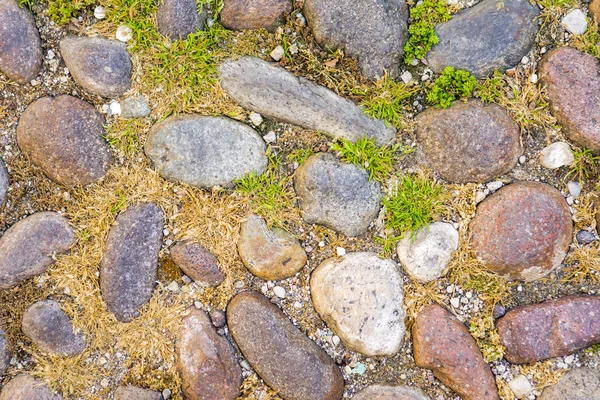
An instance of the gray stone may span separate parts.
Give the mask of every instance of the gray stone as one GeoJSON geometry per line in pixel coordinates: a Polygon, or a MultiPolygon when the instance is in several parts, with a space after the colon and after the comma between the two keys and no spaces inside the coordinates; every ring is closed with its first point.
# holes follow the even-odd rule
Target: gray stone
{"type": "Polygon", "coordinates": [[[11,79],[19,83],[24,84],[28,83],[36,77],[41,69],[42,61],[42,52],[41,43],[38,30],[31,12],[25,7],[20,8],[16,0],[0,0],[0,70],[11,79]]]}
{"type": "Polygon", "coordinates": [[[303,12],[316,39],[324,48],[342,48],[346,55],[358,58],[361,74],[370,79],[381,78],[386,70],[393,77],[399,76],[399,68],[404,52],[404,45],[408,37],[408,10],[405,0],[385,0],[381,1],[367,0],[308,0],[304,2],[303,12]]]}
{"type": "Polygon", "coordinates": [[[344,379],[334,361],[319,347],[298,329],[279,308],[258,292],[248,291],[236,295],[229,304],[227,310],[228,327],[242,354],[260,377],[284,399],[295,400],[341,400],[344,389],[344,379]]]}
{"type": "Polygon", "coordinates": [[[310,283],[311,293],[314,306],[321,317],[340,338],[343,344],[351,350],[370,356],[391,356],[398,352],[406,331],[404,322],[405,312],[403,308],[403,280],[396,264],[391,259],[380,259],[375,253],[349,253],[342,257],[327,259],[312,272],[310,283]]]}
{"type": "Polygon", "coordinates": [[[10,360],[12,356],[12,350],[11,352],[9,341],[7,340],[5,332],[2,330],[0,330],[0,379],[4,375],[10,364],[10,360]]]}
{"type": "Polygon", "coordinates": [[[354,103],[337,95],[325,87],[319,86],[301,77],[297,77],[284,69],[254,57],[244,57],[238,60],[224,62],[219,68],[219,75],[222,86],[233,99],[243,107],[267,117],[323,132],[335,138],[343,138],[354,142],[366,135],[376,140],[379,145],[386,144],[394,138],[395,129],[386,126],[383,121],[371,119],[354,103]]]}
{"type": "Polygon", "coordinates": [[[342,163],[331,154],[327,153],[322,153],[310,157],[301,167],[297,169],[294,178],[294,186],[299,199],[303,219],[307,222],[326,226],[349,236],[359,236],[366,232],[371,222],[377,217],[380,207],[381,192],[380,185],[373,181],[369,181],[369,174],[351,164],[342,163]]]}
{"type": "Polygon", "coordinates": [[[535,41],[538,30],[538,25],[535,19],[539,14],[539,8],[526,0],[505,0],[500,3],[496,0],[484,0],[471,8],[466,9],[453,16],[451,20],[437,25],[435,31],[439,39],[439,43],[435,45],[427,55],[427,60],[432,70],[439,73],[447,66],[469,71],[477,78],[481,78],[491,75],[495,69],[503,70],[516,66],[524,56],[528,54],[535,41]]]}
{"type": "Polygon", "coordinates": [[[458,249],[459,235],[457,231],[451,224],[443,222],[436,222],[420,229],[414,237],[409,233],[398,243],[397,252],[401,264],[410,277],[418,281],[423,283],[431,281],[441,277],[447,266],[454,251],[458,249]]]}
{"type": "Polygon", "coordinates": [[[45,174],[58,183],[69,186],[90,184],[103,179],[109,168],[111,157],[106,141],[101,137],[105,134],[103,118],[92,105],[77,98],[67,95],[62,95],[54,98],[44,97],[30,104],[20,118],[17,128],[17,141],[21,150],[33,164],[42,169],[45,174]]]}
{"type": "Polygon", "coordinates": [[[157,277],[158,255],[162,243],[164,219],[164,215],[161,209],[154,203],[142,203],[135,205],[131,205],[123,212],[117,216],[115,223],[110,229],[106,242],[106,248],[100,266],[100,281],[103,298],[107,305],[108,310],[114,314],[117,320],[124,322],[129,322],[140,315],[138,310],[150,300],[157,277]]]}
{"type": "Polygon", "coordinates": [[[76,239],[72,228],[68,223],[67,219],[54,212],[38,212],[18,222],[9,228],[0,239],[0,288],[8,289],[33,276],[43,273],[54,261],[53,255],[67,252],[76,239]]]}
{"type": "Polygon", "coordinates": [[[45,300],[34,303],[23,315],[21,328],[23,332],[38,348],[44,352],[64,356],[73,356],[81,353],[85,348],[85,344],[83,339],[83,335],[74,333],[70,319],[64,312],[56,301],[52,300],[45,300]]]}
{"type": "Polygon", "coordinates": [[[0,160],[0,207],[5,202],[10,184],[10,182],[8,172],[4,162],[1,158],[0,160]]]}
{"type": "Polygon", "coordinates": [[[405,386],[387,385],[377,384],[373,384],[363,390],[352,398],[354,400],[431,400],[421,389],[405,386]]]}
{"type": "Polygon", "coordinates": [[[121,386],[115,391],[114,400],[163,400],[160,392],[150,390],[133,386],[121,386]]]}
{"type": "Polygon", "coordinates": [[[545,388],[541,396],[537,399],[542,400],[600,400],[600,372],[591,368],[584,367],[582,368],[576,368],[570,371],[566,374],[555,384],[545,388]]]}
{"type": "Polygon", "coordinates": [[[23,373],[14,378],[5,385],[4,386],[0,395],[0,400],[63,400],[62,396],[53,394],[44,381],[33,378],[31,375],[23,373]]]}
{"type": "Polygon", "coordinates": [[[252,173],[259,175],[263,173],[267,166],[266,145],[256,131],[244,124],[228,118],[193,115],[182,115],[168,118],[152,128],[145,146],[145,152],[154,164],[160,175],[167,179],[176,181],[202,188],[210,188],[214,186],[232,187],[235,179],[239,179],[247,174],[252,173]]]}
{"type": "Polygon", "coordinates": [[[545,147],[540,153],[540,164],[546,168],[553,169],[559,168],[563,166],[571,165],[574,161],[574,156],[572,152],[568,143],[564,142],[555,142],[545,147]]]}
{"type": "Polygon", "coordinates": [[[147,102],[144,96],[140,94],[136,94],[123,99],[120,103],[121,107],[121,117],[129,119],[138,118],[142,118],[150,115],[151,111],[147,102]]]}
{"type": "Polygon", "coordinates": [[[132,64],[124,43],[99,37],[68,37],[60,41],[60,49],[65,63],[77,84],[87,91],[105,97],[117,97],[125,93],[131,87],[132,64]]]}
{"type": "Polygon", "coordinates": [[[577,232],[576,237],[578,243],[585,245],[592,243],[596,240],[596,237],[593,232],[592,232],[585,230],[581,230],[577,232]]]}
{"type": "Polygon", "coordinates": [[[208,15],[204,7],[200,15],[198,12],[198,7],[195,0],[161,0],[160,4],[157,11],[157,17],[158,29],[161,34],[172,40],[185,39],[190,34],[194,33],[199,30],[203,30],[208,15]]]}

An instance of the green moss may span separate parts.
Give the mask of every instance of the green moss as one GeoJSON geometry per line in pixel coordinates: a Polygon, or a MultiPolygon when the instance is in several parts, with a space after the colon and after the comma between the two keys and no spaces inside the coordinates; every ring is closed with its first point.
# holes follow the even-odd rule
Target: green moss
{"type": "Polygon", "coordinates": [[[438,23],[447,21],[451,18],[448,9],[447,3],[442,0],[425,0],[420,4],[410,9],[410,17],[412,21],[408,29],[409,37],[404,47],[405,55],[405,61],[408,65],[414,59],[420,59],[426,56],[427,52],[431,49],[432,46],[438,43],[439,39],[435,33],[434,27],[438,23]]]}
{"type": "Polygon", "coordinates": [[[499,103],[504,95],[505,91],[505,83],[503,74],[499,71],[495,69],[493,76],[486,79],[477,84],[475,91],[477,96],[484,102],[488,102],[499,103]]]}
{"type": "Polygon", "coordinates": [[[452,67],[448,66],[443,71],[441,75],[436,79],[434,84],[427,96],[428,102],[432,104],[443,108],[447,108],[451,106],[456,99],[465,99],[469,97],[477,85],[477,80],[469,72],[461,70],[456,70],[452,67]]]}
{"type": "Polygon", "coordinates": [[[48,2],[48,15],[55,23],[60,24],[65,24],[69,22],[71,18],[75,16],[76,13],[94,4],[95,4],[95,0],[53,0],[48,2]]]}

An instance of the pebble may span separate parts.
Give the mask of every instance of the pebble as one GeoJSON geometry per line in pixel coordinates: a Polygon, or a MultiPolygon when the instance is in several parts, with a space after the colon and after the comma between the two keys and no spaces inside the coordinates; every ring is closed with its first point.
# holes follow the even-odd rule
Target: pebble
{"type": "Polygon", "coordinates": [[[117,28],[115,36],[117,40],[121,41],[122,42],[127,42],[131,40],[133,36],[133,32],[131,28],[126,25],[122,25],[117,28]]]}
{"type": "Polygon", "coordinates": [[[581,368],[575,368],[565,374],[558,382],[551,386],[546,387],[538,399],[541,400],[596,400],[600,399],[600,372],[593,368],[585,367],[581,368]]]}
{"type": "Polygon", "coordinates": [[[578,35],[582,35],[587,31],[588,25],[585,13],[579,9],[573,9],[562,18],[561,23],[570,33],[578,35]]]}
{"type": "Polygon", "coordinates": [[[266,143],[272,143],[276,142],[277,138],[277,137],[275,133],[276,132],[270,131],[265,135],[263,136],[263,140],[264,139],[266,143]]]}
{"type": "Polygon", "coordinates": [[[220,310],[216,309],[212,309],[209,313],[209,315],[211,319],[212,324],[217,328],[223,328],[226,324],[226,316],[224,312],[220,310]]]}
{"type": "Polygon", "coordinates": [[[523,375],[519,375],[508,383],[510,388],[516,397],[518,399],[522,399],[526,398],[529,394],[533,392],[535,388],[533,386],[527,378],[527,377],[523,375]]]}
{"type": "Polygon", "coordinates": [[[53,394],[46,383],[42,380],[37,379],[26,373],[22,373],[6,383],[2,389],[0,396],[0,400],[63,400],[62,396],[53,394]]]}
{"type": "Polygon", "coordinates": [[[342,256],[346,255],[346,251],[345,249],[341,247],[337,247],[336,250],[336,254],[338,257],[342,257],[342,256]]]}
{"type": "Polygon", "coordinates": [[[413,77],[410,71],[404,71],[401,76],[401,80],[405,83],[403,84],[408,84],[412,81],[413,77]]]}
{"type": "Polygon", "coordinates": [[[374,384],[369,386],[354,396],[352,400],[428,400],[430,399],[421,389],[405,386],[387,385],[379,384],[374,384]]]}
{"type": "Polygon", "coordinates": [[[271,58],[276,61],[280,61],[283,56],[284,56],[285,52],[284,48],[283,47],[279,45],[272,50],[270,54],[271,58]]]}
{"type": "Polygon", "coordinates": [[[575,198],[579,196],[581,192],[581,188],[578,182],[570,181],[567,185],[570,195],[575,198]]]}
{"type": "Polygon", "coordinates": [[[274,32],[277,27],[284,21],[284,16],[292,11],[292,4],[287,0],[224,0],[222,9],[219,14],[221,23],[225,28],[236,30],[259,29],[263,28],[270,32],[274,32]]]}
{"type": "Polygon", "coordinates": [[[206,3],[202,7],[202,11],[200,15],[198,12],[198,5],[195,0],[164,0],[159,3],[156,15],[158,29],[161,34],[173,41],[181,39],[186,39],[188,35],[204,29],[204,26],[207,21],[208,14],[205,8],[206,3]]]}
{"type": "Polygon", "coordinates": [[[592,232],[585,230],[581,230],[576,234],[576,238],[579,244],[585,245],[590,244],[596,241],[596,237],[593,232],[592,232]]]}
{"type": "Polygon", "coordinates": [[[280,286],[275,286],[273,289],[273,293],[278,297],[282,299],[286,298],[286,292],[284,288],[280,286]]]}
{"type": "Polygon", "coordinates": [[[0,157],[0,206],[2,206],[6,199],[10,185],[9,175],[4,161],[0,157]]]}
{"type": "Polygon", "coordinates": [[[493,312],[493,316],[496,320],[506,314],[506,309],[500,304],[498,303],[494,305],[493,312]]]}
{"type": "Polygon", "coordinates": [[[97,6],[94,10],[94,17],[97,19],[101,20],[105,18],[106,17],[106,13],[104,7],[100,6],[97,6]]]}
{"type": "Polygon", "coordinates": [[[151,114],[151,110],[147,102],[145,97],[141,94],[135,94],[125,98],[121,100],[121,116],[127,119],[142,118],[151,114]]]}
{"type": "Polygon", "coordinates": [[[225,276],[219,267],[218,259],[203,246],[197,243],[185,242],[177,242],[170,250],[170,255],[173,262],[189,277],[202,286],[214,287],[219,286],[225,280],[225,276]]]}
{"type": "Polygon", "coordinates": [[[564,142],[555,142],[545,147],[540,153],[540,164],[546,168],[555,169],[559,168],[563,166],[567,166],[571,165],[574,161],[574,156],[572,152],[568,143],[564,142]]]}
{"type": "Polygon", "coordinates": [[[250,122],[256,127],[260,126],[262,124],[263,120],[262,116],[260,114],[252,112],[249,116],[250,122]]]}
{"type": "Polygon", "coordinates": [[[538,78],[539,79],[537,74],[533,73],[534,74],[531,74],[530,78],[530,82],[535,84],[536,83],[538,82],[538,78]]]}

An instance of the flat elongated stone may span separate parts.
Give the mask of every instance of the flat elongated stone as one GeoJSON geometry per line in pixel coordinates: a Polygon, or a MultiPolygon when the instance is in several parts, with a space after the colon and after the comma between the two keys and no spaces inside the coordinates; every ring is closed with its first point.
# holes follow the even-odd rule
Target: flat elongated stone
{"type": "Polygon", "coordinates": [[[352,400],[429,400],[429,397],[423,393],[420,389],[405,386],[375,384],[368,387],[353,397],[352,400]]]}
{"type": "Polygon", "coordinates": [[[281,229],[275,228],[269,229],[264,219],[253,215],[241,224],[240,240],[238,242],[238,252],[245,266],[255,275],[266,280],[278,280],[290,277],[303,268],[307,261],[307,255],[297,239],[289,233],[281,229]]]}
{"type": "Polygon", "coordinates": [[[209,318],[205,312],[190,306],[189,313],[183,320],[183,327],[179,334],[176,348],[178,359],[177,367],[182,377],[182,390],[187,400],[235,400],[240,394],[239,388],[242,382],[242,373],[232,347],[225,337],[218,335],[209,318]]]}
{"type": "Polygon", "coordinates": [[[124,43],[116,40],[111,40],[100,37],[68,37],[61,40],[60,45],[61,53],[66,65],[77,84],[89,92],[105,97],[117,97],[125,93],[131,87],[132,64],[124,43]]]}
{"type": "Polygon", "coordinates": [[[0,159],[0,206],[2,206],[5,202],[10,184],[8,172],[6,167],[4,161],[0,159]]]}
{"type": "Polygon", "coordinates": [[[171,257],[174,263],[188,276],[198,283],[202,285],[213,287],[220,285],[224,281],[225,276],[219,267],[217,258],[201,245],[197,243],[187,243],[181,242],[174,245],[170,250],[171,257]]]}
{"type": "Polygon", "coordinates": [[[469,333],[468,329],[451,313],[437,304],[433,304],[421,310],[412,329],[415,362],[417,366],[433,370],[434,375],[443,383],[457,392],[463,400],[500,400],[494,378],[488,364],[484,360],[475,340],[469,333]]]}
{"type": "Polygon", "coordinates": [[[54,212],[38,212],[18,222],[9,228],[0,239],[0,288],[8,289],[33,276],[43,273],[54,261],[52,254],[66,253],[75,241],[75,236],[72,228],[68,223],[67,219],[54,212]]]}
{"type": "Polygon", "coordinates": [[[369,181],[369,175],[363,170],[351,164],[342,163],[330,153],[320,153],[309,158],[296,172],[294,176],[294,186],[300,201],[300,207],[303,219],[307,222],[326,226],[349,236],[358,236],[366,232],[371,222],[377,217],[380,207],[381,192],[380,185],[374,181],[369,181]]]}
{"type": "Polygon", "coordinates": [[[397,266],[391,259],[379,259],[375,253],[350,253],[342,257],[327,259],[313,271],[310,282],[311,292],[314,307],[321,317],[340,338],[343,344],[351,350],[370,356],[379,356],[392,355],[398,352],[406,331],[404,322],[405,312],[403,308],[403,281],[397,266]]]}
{"type": "Polygon", "coordinates": [[[554,357],[567,355],[589,346],[600,342],[600,296],[574,295],[540,303],[517,307],[507,312],[497,323],[497,328],[502,344],[506,347],[505,358],[510,362],[515,364],[530,363],[554,357]]]}
{"type": "Polygon", "coordinates": [[[114,400],[162,400],[163,398],[160,392],[150,390],[133,386],[120,386],[115,392],[114,400]]]}
{"type": "Polygon", "coordinates": [[[142,203],[135,205],[131,205],[117,217],[109,232],[106,243],[106,248],[100,266],[100,281],[102,292],[102,296],[107,305],[108,310],[114,314],[117,320],[124,322],[129,322],[139,316],[139,309],[150,300],[157,278],[158,254],[162,243],[164,218],[163,212],[155,203],[142,203]]]}
{"type": "Polygon", "coordinates": [[[489,269],[500,275],[516,280],[532,281],[547,275],[561,264],[567,252],[572,239],[573,223],[568,205],[560,192],[547,184],[536,182],[517,182],[504,187],[480,203],[475,216],[470,225],[471,241],[478,258],[482,260],[489,269]]]}
{"type": "Polygon", "coordinates": [[[399,76],[399,68],[404,52],[404,45],[408,37],[408,10],[404,0],[308,0],[304,2],[303,12],[316,39],[323,46],[329,48],[342,48],[347,55],[358,58],[362,75],[370,79],[381,78],[386,70],[393,77],[399,76]]]}
{"type": "Polygon", "coordinates": [[[600,153],[600,108],[596,105],[600,104],[600,62],[594,57],[569,47],[559,47],[548,52],[543,58],[539,66],[540,80],[546,87],[552,113],[563,128],[566,135],[576,143],[589,149],[596,153],[600,153]]]}
{"type": "Polygon", "coordinates": [[[284,398],[291,400],[340,400],[343,394],[344,380],[340,371],[334,362],[325,352],[294,326],[278,307],[273,304],[264,296],[257,292],[250,291],[240,293],[232,299],[227,309],[228,326],[243,355],[261,378],[284,398]]]}
{"type": "Polygon", "coordinates": [[[575,368],[568,372],[555,384],[545,388],[538,400],[600,400],[600,372],[594,369],[584,367],[582,368],[575,368]]]}
{"type": "Polygon", "coordinates": [[[219,66],[219,75],[222,86],[233,99],[243,107],[267,117],[323,132],[335,138],[343,138],[353,142],[365,136],[375,139],[378,144],[385,144],[392,140],[395,134],[395,129],[385,126],[384,122],[370,118],[355,104],[337,95],[325,87],[319,86],[301,77],[297,77],[284,69],[254,57],[244,57],[238,60],[225,62],[219,66]]]}
{"type": "Polygon", "coordinates": [[[168,118],[151,129],[145,147],[145,152],[152,161],[160,174],[167,179],[182,182],[196,187],[207,188],[217,186],[232,187],[235,179],[239,179],[250,173],[261,175],[267,168],[266,145],[260,136],[253,129],[242,123],[225,117],[212,117],[196,115],[182,115],[168,118]]]}
{"type": "Polygon", "coordinates": [[[158,29],[161,34],[172,40],[185,39],[190,34],[194,33],[199,30],[203,30],[208,15],[205,9],[206,3],[204,3],[203,8],[200,14],[198,12],[198,6],[195,0],[162,0],[159,5],[157,12],[157,19],[158,29]]]}
{"type": "Polygon", "coordinates": [[[516,164],[523,150],[521,145],[519,127],[505,110],[496,104],[484,104],[476,99],[466,102],[457,102],[448,109],[430,108],[417,116],[417,137],[429,164],[445,179],[452,183],[488,182],[510,171],[516,164]]]}
{"type": "Polygon", "coordinates": [[[106,142],[102,137],[105,133],[103,126],[104,120],[101,114],[90,104],[69,95],[62,95],[54,98],[46,97],[40,99],[29,105],[21,117],[17,129],[17,142],[22,152],[51,179],[61,184],[68,185],[85,185],[99,181],[106,175],[111,160],[111,156],[106,142]]]}
{"type": "Polygon", "coordinates": [[[41,43],[38,30],[31,12],[25,7],[19,7],[17,0],[0,0],[0,70],[11,79],[22,84],[26,84],[35,78],[39,73],[42,63],[42,52],[41,43]]]}
{"type": "Polygon", "coordinates": [[[0,377],[2,377],[8,368],[10,363],[10,360],[12,356],[12,352],[10,348],[10,345],[4,331],[0,329],[0,377]]]}
{"type": "Polygon", "coordinates": [[[82,335],[74,333],[70,319],[64,312],[56,301],[52,300],[45,300],[34,303],[25,313],[22,320],[22,331],[28,337],[44,352],[66,356],[73,356],[82,352],[85,348],[85,344],[82,335]]]}
{"type": "Polygon", "coordinates": [[[221,23],[224,27],[237,30],[254,29],[263,29],[273,32],[282,21],[284,16],[292,11],[292,4],[290,0],[224,0],[223,4],[223,8],[219,14],[221,23]]]}
{"type": "Polygon", "coordinates": [[[516,66],[520,61],[530,50],[534,43],[538,30],[538,25],[535,19],[539,14],[539,9],[527,0],[504,0],[501,4],[495,0],[484,0],[474,6],[464,10],[453,16],[451,20],[440,24],[435,27],[435,31],[439,39],[439,43],[435,45],[427,55],[427,60],[431,68],[436,72],[441,72],[446,66],[450,66],[471,72],[476,78],[481,78],[491,75],[495,69],[503,70],[516,66]]]}
{"type": "Polygon", "coordinates": [[[23,373],[14,378],[3,387],[0,396],[0,400],[63,400],[62,396],[53,394],[44,381],[33,378],[31,375],[23,373]]]}

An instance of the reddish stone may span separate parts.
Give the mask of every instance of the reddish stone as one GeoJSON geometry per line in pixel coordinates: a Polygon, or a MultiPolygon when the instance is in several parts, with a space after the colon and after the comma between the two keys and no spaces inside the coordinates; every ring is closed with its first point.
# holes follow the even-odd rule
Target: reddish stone
{"type": "Polygon", "coordinates": [[[499,400],[499,397],[492,372],[483,357],[474,338],[470,335],[468,329],[451,313],[437,304],[432,304],[421,311],[417,317],[412,331],[414,350],[414,356],[417,366],[433,370],[435,376],[443,383],[457,392],[463,400],[499,400]]]}
{"type": "Polygon", "coordinates": [[[598,153],[600,152],[600,102],[600,62],[594,57],[569,47],[560,47],[546,53],[539,66],[541,83],[546,86],[552,112],[568,137],[578,144],[598,153]]]}
{"type": "Polygon", "coordinates": [[[479,204],[475,217],[470,224],[472,244],[478,258],[482,260],[489,269],[506,278],[531,281],[544,277],[561,264],[568,250],[572,237],[572,220],[568,205],[560,192],[549,185],[537,182],[517,182],[503,188],[479,204]]]}
{"type": "Polygon", "coordinates": [[[171,259],[184,273],[196,282],[206,286],[214,287],[219,285],[224,281],[225,277],[219,268],[217,259],[214,255],[201,245],[196,243],[176,243],[170,250],[171,259]]]}
{"type": "Polygon", "coordinates": [[[574,295],[540,303],[517,307],[498,320],[497,327],[502,343],[506,348],[505,357],[508,361],[514,364],[530,363],[554,357],[567,355],[589,346],[600,342],[600,297],[584,295],[574,295]]]}
{"type": "Polygon", "coordinates": [[[255,29],[259,29],[263,28],[272,31],[280,24],[283,19],[284,14],[292,12],[292,6],[290,0],[224,0],[223,8],[220,14],[221,24],[227,28],[236,30],[255,29]]]}

